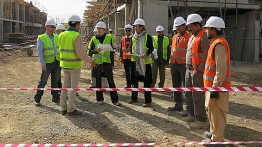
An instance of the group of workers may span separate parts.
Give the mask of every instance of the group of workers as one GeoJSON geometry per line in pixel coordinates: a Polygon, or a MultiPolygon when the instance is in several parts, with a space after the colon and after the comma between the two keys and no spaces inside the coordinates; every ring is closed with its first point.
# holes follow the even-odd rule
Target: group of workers
{"type": "MultiPolygon", "coordinates": [[[[230,58],[230,48],[227,42],[223,36],[224,22],[220,17],[212,16],[207,20],[205,26],[202,26],[202,17],[198,14],[189,14],[186,21],[183,17],[176,17],[174,21],[174,35],[171,41],[164,34],[164,29],[161,25],[156,28],[156,36],[152,36],[146,32],[145,21],[140,18],[136,19],[133,25],[127,24],[125,27],[125,35],[121,40],[120,57],[125,69],[126,81],[126,88],[137,88],[140,81],[143,82],[145,88],[155,87],[158,70],[160,75],[160,81],[157,87],[164,88],[165,74],[165,68],[169,63],[171,68],[172,87],[231,87],[230,58]]],[[[46,33],[38,36],[37,43],[37,48],[42,72],[38,88],[44,88],[47,82],[49,76],[51,73],[51,87],[54,88],[62,87],[67,88],[77,88],[79,82],[82,64],[82,60],[92,65],[92,78],[96,88],[103,88],[102,77],[106,77],[109,88],[116,88],[113,73],[115,40],[113,35],[106,33],[106,24],[101,21],[96,24],[95,29],[95,33],[88,45],[87,49],[85,48],[79,31],[81,26],[81,20],[79,16],[73,15],[68,20],[69,27],[66,30],[62,25],[58,25],[55,35],[56,24],[54,20],[48,20],[45,25],[46,33]],[[63,85],[61,85],[61,69],[64,73],[64,80],[63,85]]],[[[169,111],[179,111],[183,110],[183,95],[186,101],[186,114],[182,120],[186,121],[191,129],[205,129],[209,119],[210,131],[203,134],[211,141],[224,141],[224,130],[226,123],[226,117],[228,109],[229,92],[193,92],[187,91],[184,95],[183,92],[173,92],[173,98],[176,104],[168,108],[169,111]]],[[[59,91],[51,91],[53,102],[60,102],[62,115],[82,115],[81,111],[75,108],[76,95],[76,91],[72,91],[62,90],[60,96],[59,91]]],[[[144,93],[145,100],[142,107],[151,107],[152,100],[150,90],[144,93]]],[[[110,95],[113,105],[117,106],[121,106],[118,95],[116,91],[110,91],[110,95]]],[[[103,92],[97,90],[96,95],[97,103],[101,105],[104,103],[103,92]]],[[[138,92],[133,90],[129,104],[138,103],[138,92]]],[[[35,105],[39,107],[43,91],[39,90],[35,96],[35,105]]]]}

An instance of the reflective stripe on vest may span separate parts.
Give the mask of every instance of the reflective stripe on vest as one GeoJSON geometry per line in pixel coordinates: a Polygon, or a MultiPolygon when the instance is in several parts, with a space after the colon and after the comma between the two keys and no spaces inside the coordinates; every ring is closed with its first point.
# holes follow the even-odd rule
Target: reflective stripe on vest
{"type": "MultiPolygon", "coordinates": [[[[137,53],[135,47],[136,49],[136,41],[134,37],[132,37],[132,54],[139,54],[141,53],[137,53]]],[[[147,34],[146,34],[142,37],[144,37],[144,45],[143,43],[144,50],[144,54],[146,54],[148,50],[147,46],[146,48],[147,40],[147,34]]],[[[146,57],[145,59],[144,57],[145,64],[151,64],[152,60],[151,57],[146,57]]],[[[134,61],[132,62],[136,61],[136,57],[134,56],[132,56],[131,59],[131,61],[134,61]]]]}
{"type": "Polygon", "coordinates": [[[126,37],[125,36],[121,38],[123,39],[121,41],[122,47],[122,51],[123,57],[121,58],[125,59],[129,59],[130,61],[131,57],[131,56],[124,55],[128,53],[129,53],[131,48],[130,48],[132,43],[132,39],[131,39],[128,47],[126,49],[126,37]]]}
{"type": "Polygon", "coordinates": [[[202,59],[202,52],[199,52],[200,42],[201,42],[201,38],[205,33],[205,29],[202,29],[195,38],[195,39],[192,45],[192,63],[194,70],[195,73],[197,73],[197,68],[200,64],[202,59]]]}
{"type": "MultiPolygon", "coordinates": [[[[38,38],[39,39],[41,40],[44,46],[43,49],[43,53],[44,59],[46,63],[50,63],[54,62],[55,57],[54,53],[54,45],[55,47],[56,47],[56,51],[57,51],[59,47],[58,46],[59,42],[58,44],[58,37],[55,33],[54,36],[54,44],[53,46],[53,44],[49,36],[45,33],[46,34],[39,35],[38,38]]],[[[59,60],[59,58],[56,59],[59,60]]]]}
{"type": "Polygon", "coordinates": [[[171,49],[170,63],[172,63],[185,64],[186,62],[186,58],[187,46],[189,39],[191,36],[192,35],[186,32],[183,36],[182,35],[178,44],[178,41],[179,37],[177,33],[174,37],[173,35],[171,49]]]}
{"type": "MultiPolygon", "coordinates": [[[[164,36],[162,44],[163,55],[163,59],[167,60],[167,49],[169,45],[169,41],[168,37],[164,36]]],[[[155,49],[158,49],[158,36],[152,36],[153,40],[153,44],[155,49]]]]}
{"type": "Polygon", "coordinates": [[[216,63],[214,59],[213,58],[215,46],[219,43],[221,43],[225,48],[227,52],[228,57],[226,62],[227,66],[226,76],[222,84],[223,87],[231,87],[231,79],[230,62],[230,48],[228,43],[223,37],[219,37],[221,38],[218,38],[212,42],[208,51],[207,59],[206,61],[204,75],[203,74],[204,86],[207,87],[211,87],[213,86],[213,82],[216,75],[216,63]]]}
{"type": "MultiPolygon", "coordinates": [[[[110,55],[110,51],[105,51],[105,52],[94,54],[93,53],[93,58],[97,59],[95,60],[97,64],[102,64],[103,62],[110,63],[111,63],[110,55]]],[[[111,36],[113,35],[108,34],[107,33],[103,42],[103,44],[107,44],[111,45],[111,40],[112,40],[111,36]]],[[[95,50],[97,50],[98,46],[100,43],[98,39],[94,38],[92,38],[92,40],[95,45],[95,50]]]]}
{"type": "Polygon", "coordinates": [[[75,51],[74,44],[74,43],[76,39],[79,34],[78,32],[74,31],[65,31],[59,35],[60,53],[60,66],[63,68],[70,68],[74,69],[81,68],[82,64],[81,59],[79,59],[75,51]]]}

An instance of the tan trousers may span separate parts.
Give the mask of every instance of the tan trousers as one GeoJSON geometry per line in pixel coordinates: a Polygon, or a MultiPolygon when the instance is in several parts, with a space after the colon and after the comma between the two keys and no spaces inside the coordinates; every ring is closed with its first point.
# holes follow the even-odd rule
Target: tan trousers
{"type": "Polygon", "coordinates": [[[226,124],[226,120],[228,109],[229,97],[229,93],[227,92],[223,92],[219,93],[219,97],[217,101],[217,99],[210,99],[210,93],[208,92],[206,92],[206,100],[205,105],[207,109],[210,126],[210,132],[212,133],[212,137],[211,140],[216,141],[224,141],[224,131],[226,124]]]}
{"type": "MultiPolygon", "coordinates": [[[[63,111],[67,110],[67,112],[73,112],[75,109],[76,95],[76,91],[72,91],[62,90],[61,93],[60,105],[62,110],[63,111]],[[67,96],[68,92],[70,94],[67,96]],[[67,102],[67,98],[68,96],[68,100],[67,102]]],[[[63,87],[66,88],[78,88],[78,85],[80,77],[81,69],[62,69],[64,73],[64,80],[63,87]]]]}

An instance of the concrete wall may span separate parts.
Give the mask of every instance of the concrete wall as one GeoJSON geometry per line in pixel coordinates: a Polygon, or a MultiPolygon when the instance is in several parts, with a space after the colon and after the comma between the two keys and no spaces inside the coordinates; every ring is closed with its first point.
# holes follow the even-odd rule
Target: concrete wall
{"type": "Polygon", "coordinates": [[[3,41],[3,20],[1,19],[3,16],[3,0],[0,0],[0,43],[4,42],[3,41]]]}

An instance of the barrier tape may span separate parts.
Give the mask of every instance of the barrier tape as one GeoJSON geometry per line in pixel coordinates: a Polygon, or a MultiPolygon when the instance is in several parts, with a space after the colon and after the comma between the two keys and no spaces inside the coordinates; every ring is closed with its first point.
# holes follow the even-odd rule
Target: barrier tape
{"type": "Polygon", "coordinates": [[[135,91],[142,92],[146,91],[157,92],[172,92],[177,91],[184,92],[182,91],[201,92],[213,91],[222,92],[237,92],[241,91],[256,92],[260,92],[262,91],[262,87],[212,87],[190,87],[188,88],[0,88],[0,91],[4,91],[6,90],[11,91],[9,90],[19,91],[38,90],[60,90],[79,91],[135,91]]]}
{"type": "Polygon", "coordinates": [[[262,144],[262,141],[230,141],[228,142],[176,142],[178,143],[174,142],[163,143],[159,142],[155,143],[115,143],[97,144],[0,144],[0,147],[95,147],[108,146],[112,147],[127,146],[131,147],[138,146],[155,146],[172,145],[172,146],[176,145],[180,146],[181,145],[238,145],[257,144],[262,144]]]}

